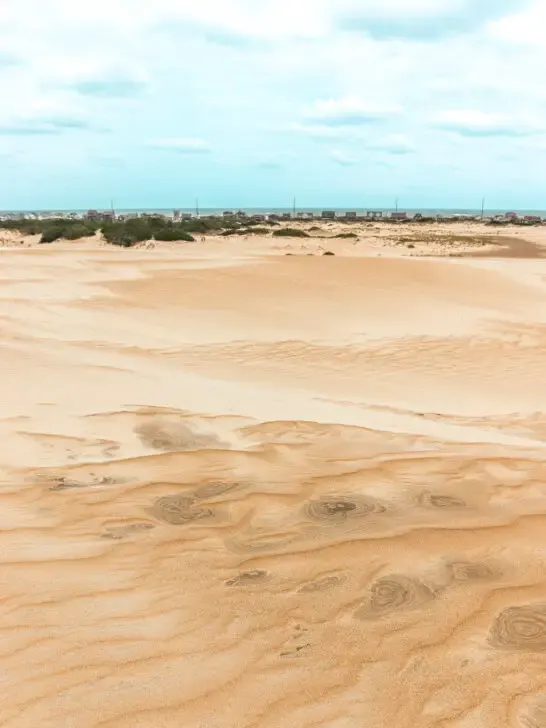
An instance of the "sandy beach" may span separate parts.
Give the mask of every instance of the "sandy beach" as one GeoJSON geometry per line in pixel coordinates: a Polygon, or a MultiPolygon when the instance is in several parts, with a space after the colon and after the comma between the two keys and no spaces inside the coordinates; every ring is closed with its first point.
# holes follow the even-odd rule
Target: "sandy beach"
{"type": "Polygon", "coordinates": [[[38,245],[36,239],[0,231],[1,412],[0,659],[3,728],[523,728],[546,727],[546,262],[546,228],[495,228],[479,225],[359,226],[356,240],[333,237],[352,228],[322,224],[314,238],[212,237],[197,243],[145,243],[128,250],[106,245],[99,239],[38,245]]]}

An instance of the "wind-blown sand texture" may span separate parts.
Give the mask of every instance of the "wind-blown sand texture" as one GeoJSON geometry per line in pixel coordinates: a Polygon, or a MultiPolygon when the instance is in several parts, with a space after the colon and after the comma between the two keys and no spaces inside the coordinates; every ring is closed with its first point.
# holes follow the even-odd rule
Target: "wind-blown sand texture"
{"type": "Polygon", "coordinates": [[[256,241],[206,244],[120,250],[67,244],[3,250],[0,295],[1,337],[0,727],[13,728],[546,728],[546,270],[541,260],[372,257],[323,256],[254,254],[256,241]]]}

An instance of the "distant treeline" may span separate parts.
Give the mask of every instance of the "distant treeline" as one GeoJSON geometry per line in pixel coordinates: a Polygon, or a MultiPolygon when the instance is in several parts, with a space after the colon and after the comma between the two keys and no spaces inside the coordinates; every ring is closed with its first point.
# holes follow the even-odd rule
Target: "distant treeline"
{"type": "Polygon", "coordinates": [[[235,218],[215,217],[175,221],[159,216],[148,215],[141,217],[109,222],[101,222],[87,219],[79,220],[56,218],[33,220],[27,219],[0,221],[0,228],[18,231],[26,235],[41,235],[40,243],[50,243],[58,239],[75,240],[95,235],[99,229],[107,242],[125,247],[130,247],[145,240],[170,241],[194,241],[194,234],[218,233],[227,234],[262,234],[269,232],[268,228],[256,228],[252,221],[245,221],[244,225],[235,218]]]}

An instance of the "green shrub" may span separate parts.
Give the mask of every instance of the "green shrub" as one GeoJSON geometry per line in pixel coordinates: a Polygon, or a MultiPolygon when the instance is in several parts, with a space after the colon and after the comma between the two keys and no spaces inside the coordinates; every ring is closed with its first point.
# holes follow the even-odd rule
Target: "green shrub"
{"type": "Polygon", "coordinates": [[[258,227],[247,229],[229,229],[222,232],[221,235],[226,237],[234,235],[268,235],[270,231],[268,228],[258,227]]]}
{"type": "Polygon", "coordinates": [[[104,226],[102,230],[103,235],[106,241],[112,244],[126,247],[130,247],[136,243],[149,238],[148,231],[140,231],[137,233],[134,229],[130,229],[127,224],[129,221],[125,222],[120,222],[110,223],[104,226]]]}
{"type": "Polygon", "coordinates": [[[353,239],[358,238],[358,235],[352,232],[348,232],[350,233],[341,233],[334,236],[335,238],[348,239],[353,239]]]}
{"type": "Polygon", "coordinates": [[[62,237],[68,240],[75,240],[87,237],[94,235],[94,230],[83,224],[79,224],[69,225],[64,228],[62,237]]]}
{"type": "Polygon", "coordinates": [[[114,245],[125,247],[131,247],[137,243],[137,242],[141,242],[137,236],[130,232],[125,230],[119,232],[106,237],[107,241],[114,245]]]}
{"type": "Polygon", "coordinates": [[[243,231],[246,233],[244,234],[257,235],[268,235],[270,231],[268,228],[260,227],[254,227],[254,228],[243,231]]]}
{"type": "Polygon", "coordinates": [[[43,231],[40,241],[41,244],[51,243],[63,237],[64,229],[60,226],[52,226],[43,231]]]}
{"type": "Polygon", "coordinates": [[[182,228],[172,226],[174,227],[167,227],[154,233],[154,239],[157,241],[184,241],[191,242],[196,239],[182,228]]]}
{"type": "Polygon", "coordinates": [[[293,228],[282,228],[284,229],[277,230],[273,232],[273,236],[278,237],[291,237],[306,238],[310,237],[308,233],[302,230],[293,228]]]}

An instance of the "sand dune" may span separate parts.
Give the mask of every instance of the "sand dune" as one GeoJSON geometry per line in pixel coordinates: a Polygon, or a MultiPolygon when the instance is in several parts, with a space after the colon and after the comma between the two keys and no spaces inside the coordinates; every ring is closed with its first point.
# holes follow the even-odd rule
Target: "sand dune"
{"type": "Polygon", "coordinates": [[[542,728],[546,727],[546,399],[546,293],[542,261],[262,255],[240,242],[234,254],[210,247],[119,250],[61,246],[3,250],[0,296],[2,411],[1,418],[0,643],[1,727],[66,728],[320,728],[542,728]]]}

